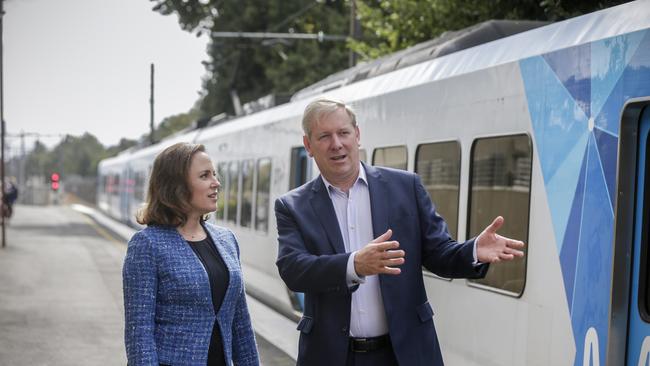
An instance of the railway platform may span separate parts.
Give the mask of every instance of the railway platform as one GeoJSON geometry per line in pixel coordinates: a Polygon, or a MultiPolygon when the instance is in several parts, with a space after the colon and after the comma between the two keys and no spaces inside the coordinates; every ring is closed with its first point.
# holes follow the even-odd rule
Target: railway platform
{"type": "MultiPolygon", "coordinates": [[[[126,365],[123,336],[124,321],[121,271],[127,243],[122,235],[129,235],[132,229],[116,223],[88,207],[76,205],[46,206],[31,206],[17,205],[7,228],[6,248],[0,249],[0,366],[27,365],[126,365]]],[[[296,324],[249,296],[248,301],[263,366],[282,366],[295,364],[297,349],[297,331],[289,332],[296,324]]]]}

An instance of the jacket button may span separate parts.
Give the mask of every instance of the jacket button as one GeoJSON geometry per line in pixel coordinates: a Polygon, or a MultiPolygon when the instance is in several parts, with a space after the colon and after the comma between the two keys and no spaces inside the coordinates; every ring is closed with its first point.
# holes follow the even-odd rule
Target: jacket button
{"type": "Polygon", "coordinates": [[[341,332],[347,335],[348,335],[349,331],[347,326],[343,326],[345,327],[342,327],[341,332]]]}

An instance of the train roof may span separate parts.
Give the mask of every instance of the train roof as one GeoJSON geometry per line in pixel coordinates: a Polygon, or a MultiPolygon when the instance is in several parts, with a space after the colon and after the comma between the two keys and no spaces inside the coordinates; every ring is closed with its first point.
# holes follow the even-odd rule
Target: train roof
{"type": "Polygon", "coordinates": [[[351,84],[408,68],[416,72],[424,71],[423,80],[430,81],[477,70],[597,40],[648,28],[650,15],[650,1],[639,0],[551,24],[533,21],[487,21],[465,29],[453,32],[447,32],[437,38],[352,68],[341,71],[299,91],[292,97],[291,101],[314,97],[351,84]],[[444,64],[445,72],[437,72],[430,66],[444,64]],[[420,68],[409,67],[414,65],[420,68]]]}
{"type": "Polygon", "coordinates": [[[650,0],[639,0],[545,26],[480,45],[398,70],[376,77],[368,79],[327,92],[328,94],[349,102],[416,86],[473,72],[498,66],[570,47],[641,30],[650,28],[650,0]]]}
{"type": "Polygon", "coordinates": [[[302,89],[292,96],[292,100],[299,100],[356,82],[384,74],[419,63],[443,56],[489,42],[543,26],[550,22],[536,21],[508,20],[489,20],[461,30],[445,32],[438,37],[434,39],[420,43],[405,49],[368,62],[361,63],[354,67],[335,73],[316,83],[302,89]]]}

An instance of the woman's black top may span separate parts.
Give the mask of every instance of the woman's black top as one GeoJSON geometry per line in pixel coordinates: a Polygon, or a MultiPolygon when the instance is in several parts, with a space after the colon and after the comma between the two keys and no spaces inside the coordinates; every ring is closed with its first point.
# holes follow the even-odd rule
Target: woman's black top
{"type": "MultiPolygon", "coordinates": [[[[205,268],[208,275],[211,289],[212,300],[215,314],[217,314],[224,299],[229,280],[229,274],[224,262],[209,235],[205,239],[200,241],[188,241],[191,247],[199,258],[205,268]]],[[[226,366],[222,340],[218,323],[215,321],[210,342],[207,366],[226,366]]]]}

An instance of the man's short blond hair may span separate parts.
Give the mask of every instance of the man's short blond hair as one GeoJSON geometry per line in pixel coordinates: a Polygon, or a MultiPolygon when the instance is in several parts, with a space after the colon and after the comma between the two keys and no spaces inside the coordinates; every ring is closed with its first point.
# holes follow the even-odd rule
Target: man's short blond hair
{"type": "Polygon", "coordinates": [[[309,138],[310,136],[313,124],[318,121],[323,117],[332,113],[341,108],[345,109],[346,112],[350,118],[353,127],[357,127],[356,115],[355,114],[351,107],[340,101],[326,98],[320,98],[309,103],[306,107],[303,116],[302,123],[302,127],[305,135],[309,138]]]}

